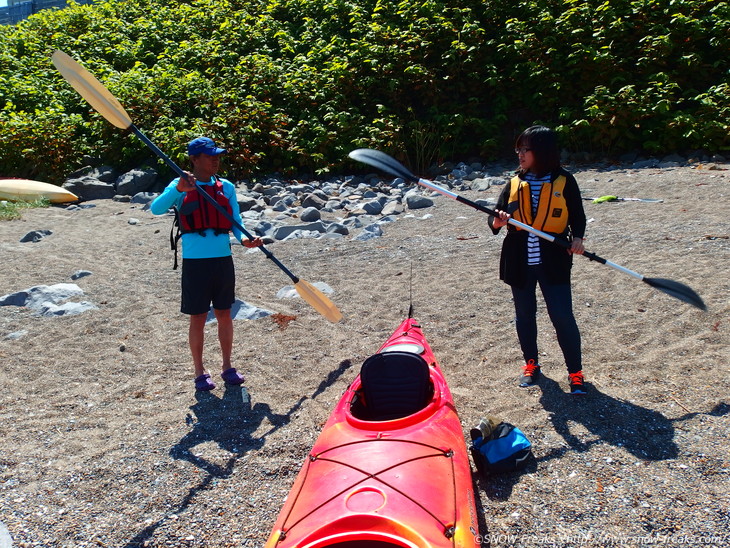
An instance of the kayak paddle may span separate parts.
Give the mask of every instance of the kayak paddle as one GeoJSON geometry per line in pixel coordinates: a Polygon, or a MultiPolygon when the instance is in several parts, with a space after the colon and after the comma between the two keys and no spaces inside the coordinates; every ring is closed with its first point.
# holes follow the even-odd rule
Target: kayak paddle
{"type": "MultiPolygon", "coordinates": [[[[185,175],[184,171],[179,167],[135,126],[125,110],[113,95],[89,72],[64,52],[56,50],[52,56],[53,63],[61,74],[76,91],[98,112],[112,124],[122,129],[130,129],[159,157],[176,173],[181,177],[185,175]]],[[[264,246],[259,246],[260,250],[293,281],[295,289],[299,295],[329,321],[337,323],[343,316],[335,305],[320,291],[311,284],[297,277],[288,269],[264,246]]],[[[196,182],[199,193],[247,237],[252,240],[256,239],[207,193],[201,189],[200,185],[196,182]]]]}
{"type": "MultiPolygon", "coordinates": [[[[495,211],[465,198],[430,181],[417,177],[399,162],[390,156],[380,151],[371,149],[358,149],[349,153],[349,157],[377,168],[393,175],[415,183],[495,217],[499,216],[495,211]]],[[[706,306],[701,297],[690,287],[677,281],[660,278],[648,278],[638,273],[600,257],[596,254],[586,251],[582,254],[591,260],[611,267],[636,278],[661,291],[691,305],[706,311],[706,306]]],[[[569,242],[510,218],[508,223],[530,232],[541,238],[566,248],[571,248],[569,242]]]]}
{"type": "Polygon", "coordinates": [[[613,195],[605,195],[598,197],[582,197],[583,200],[588,200],[594,203],[599,203],[619,201],[631,201],[635,202],[656,203],[660,203],[664,201],[660,199],[646,198],[630,198],[620,197],[613,195]]]}

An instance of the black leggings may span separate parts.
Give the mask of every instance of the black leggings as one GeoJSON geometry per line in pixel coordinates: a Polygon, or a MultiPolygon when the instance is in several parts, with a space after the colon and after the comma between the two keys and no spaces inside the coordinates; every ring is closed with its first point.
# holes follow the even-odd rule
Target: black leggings
{"type": "Polygon", "coordinates": [[[543,265],[536,265],[527,267],[527,282],[523,288],[512,287],[516,316],[516,330],[525,361],[532,359],[538,364],[537,329],[536,313],[537,315],[536,288],[539,285],[544,298],[549,316],[555,329],[559,345],[562,351],[569,374],[582,370],[581,345],[581,336],[572,309],[571,284],[551,284],[547,279],[543,265]]]}

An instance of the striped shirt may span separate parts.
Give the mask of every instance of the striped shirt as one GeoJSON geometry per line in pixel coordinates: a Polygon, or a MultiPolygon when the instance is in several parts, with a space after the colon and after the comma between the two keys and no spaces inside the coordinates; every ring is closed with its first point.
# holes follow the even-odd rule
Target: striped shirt
{"type": "MultiPolygon", "coordinates": [[[[537,212],[541,189],[543,184],[550,182],[551,177],[550,173],[540,177],[528,172],[525,176],[525,180],[530,184],[532,213],[533,219],[537,212]]],[[[532,233],[528,233],[527,244],[527,261],[528,265],[537,265],[541,263],[540,242],[539,237],[532,233]]]]}

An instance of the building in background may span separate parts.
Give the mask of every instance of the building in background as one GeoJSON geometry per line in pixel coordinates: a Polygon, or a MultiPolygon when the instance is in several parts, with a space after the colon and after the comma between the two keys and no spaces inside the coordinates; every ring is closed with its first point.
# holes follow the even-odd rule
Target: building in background
{"type": "MultiPolygon", "coordinates": [[[[0,24],[15,24],[25,19],[31,15],[45,9],[56,8],[65,8],[68,4],[68,0],[7,0],[7,5],[0,5],[0,24]]],[[[90,4],[94,0],[74,0],[79,4],[90,4]]]]}

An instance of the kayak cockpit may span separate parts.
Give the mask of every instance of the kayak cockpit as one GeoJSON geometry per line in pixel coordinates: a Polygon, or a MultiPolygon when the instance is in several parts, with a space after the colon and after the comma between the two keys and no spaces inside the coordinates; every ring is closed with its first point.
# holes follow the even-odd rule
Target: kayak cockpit
{"type": "Polygon", "coordinates": [[[359,387],[353,387],[355,395],[351,403],[350,410],[354,418],[364,421],[377,422],[398,420],[416,413],[426,408],[433,399],[434,389],[428,364],[419,354],[403,351],[389,351],[375,354],[366,359],[361,368],[359,379],[359,387]]]}
{"type": "MultiPolygon", "coordinates": [[[[350,540],[334,541],[334,544],[329,544],[315,543],[307,546],[307,548],[318,548],[322,547],[331,548],[408,548],[417,547],[418,545],[401,539],[383,540],[372,540],[367,538],[364,540],[350,540]]],[[[360,535],[351,535],[355,537],[360,535]]],[[[327,539],[325,542],[329,542],[327,539]]]]}

